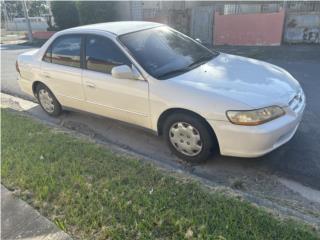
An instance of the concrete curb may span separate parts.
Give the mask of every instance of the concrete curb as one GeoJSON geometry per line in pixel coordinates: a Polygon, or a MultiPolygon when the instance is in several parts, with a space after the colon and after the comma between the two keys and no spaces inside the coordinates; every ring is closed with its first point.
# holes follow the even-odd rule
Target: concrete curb
{"type": "Polygon", "coordinates": [[[55,224],[50,221],[44,217],[37,211],[25,202],[17,198],[7,189],[1,185],[1,225],[2,229],[1,234],[1,239],[6,240],[16,239],[31,240],[72,240],[72,238],[64,232],[58,229],[55,224]]]}

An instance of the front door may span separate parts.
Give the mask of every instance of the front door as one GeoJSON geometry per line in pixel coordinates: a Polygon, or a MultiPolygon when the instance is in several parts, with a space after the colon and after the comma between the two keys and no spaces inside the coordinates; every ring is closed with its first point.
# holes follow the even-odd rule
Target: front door
{"type": "Polygon", "coordinates": [[[146,127],[150,127],[148,92],[148,82],[143,80],[121,79],[112,78],[111,69],[115,66],[126,64],[131,67],[133,65],[122,51],[112,40],[105,37],[94,35],[88,35],[85,39],[85,51],[84,68],[82,77],[84,89],[88,110],[97,114],[140,125],[146,127]]]}

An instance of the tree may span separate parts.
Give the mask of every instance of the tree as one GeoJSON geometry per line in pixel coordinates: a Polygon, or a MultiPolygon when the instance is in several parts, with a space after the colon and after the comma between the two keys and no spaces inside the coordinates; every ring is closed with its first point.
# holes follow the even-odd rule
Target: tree
{"type": "Polygon", "coordinates": [[[104,22],[114,21],[118,19],[117,10],[117,2],[111,1],[77,1],[77,6],[79,14],[80,24],[82,25],[95,23],[104,22]]]}
{"type": "MultiPolygon", "coordinates": [[[[20,1],[5,1],[2,3],[6,5],[7,16],[8,16],[11,21],[13,18],[24,17],[24,14],[22,6],[22,2],[20,1]]],[[[2,8],[1,9],[2,11],[2,8]]]]}
{"type": "Polygon", "coordinates": [[[26,2],[27,4],[28,9],[28,13],[30,17],[35,17],[42,16],[49,13],[47,2],[42,0],[39,0],[35,1],[30,1],[26,2]]]}
{"type": "Polygon", "coordinates": [[[74,27],[79,25],[79,15],[77,10],[76,3],[73,1],[52,1],[51,4],[51,10],[56,24],[59,29],[64,29],[74,27]]]}

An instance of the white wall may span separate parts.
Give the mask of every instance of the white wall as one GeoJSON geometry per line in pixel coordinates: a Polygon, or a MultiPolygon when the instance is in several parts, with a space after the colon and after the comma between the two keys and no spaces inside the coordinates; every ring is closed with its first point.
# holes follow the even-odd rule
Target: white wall
{"type": "Polygon", "coordinates": [[[292,43],[316,43],[320,44],[320,15],[318,11],[313,13],[293,13],[287,14],[285,26],[284,37],[285,42],[292,43]]]}
{"type": "MultiPolygon", "coordinates": [[[[10,31],[27,31],[28,29],[27,23],[25,18],[14,18],[13,21],[7,23],[7,30],[10,31]]],[[[46,31],[46,30],[48,27],[48,25],[45,18],[39,17],[29,17],[30,21],[32,30],[41,31],[46,31]]]]}

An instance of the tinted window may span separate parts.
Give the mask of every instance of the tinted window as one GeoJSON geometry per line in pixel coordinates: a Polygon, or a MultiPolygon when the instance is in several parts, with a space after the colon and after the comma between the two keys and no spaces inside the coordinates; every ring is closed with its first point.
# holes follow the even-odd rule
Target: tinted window
{"type": "Polygon", "coordinates": [[[111,73],[111,70],[114,66],[125,65],[131,66],[130,60],[125,56],[123,52],[119,49],[113,41],[104,37],[94,36],[87,36],[86,41],[86,68],[90,70],[106,73],[111,73]]]}
{"type": "Polygon", "coordinates": [[[161,79],[165,79],[170,77],[190,70],[211,59],[218,54],[213,52],[182,34],[174,31],[166,27],[157,27],[159,28],[154,28],[131,33],[120,36],[120,41],[125,45],[140,64],[148,73],[157,78],[161,79]]]}
{"type": "Polygon", "coordinates": [[[75,67],[79,67],[80,69],[80,58],[81,40],[81,36],[65,36],[59,38],[55,40],[52,46],[52,63],[75,67]]]}

